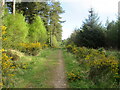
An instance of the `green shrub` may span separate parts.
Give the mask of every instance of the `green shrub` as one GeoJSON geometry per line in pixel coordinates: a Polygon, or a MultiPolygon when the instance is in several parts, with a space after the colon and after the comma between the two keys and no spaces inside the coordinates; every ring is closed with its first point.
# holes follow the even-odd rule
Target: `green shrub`
{"type": "Polygon", "coordinates": [[[59,47],[59,44],[56,38],[56,36],[53,36],[52,39],[52,47],[56,48],[59,47]]]}

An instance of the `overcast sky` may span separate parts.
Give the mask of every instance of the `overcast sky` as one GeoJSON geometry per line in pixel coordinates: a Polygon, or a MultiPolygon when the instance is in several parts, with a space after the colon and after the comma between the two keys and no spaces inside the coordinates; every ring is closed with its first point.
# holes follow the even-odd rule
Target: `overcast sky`
{"type": "Polygon", "coordinates": [[[98,13],[99,18],[100,16],[100,21],[102,21],[103,25],[104,25],[107,19],[107,17],[110,21],[115,20],[117,19],[118,11],[118,3],[120,0],[60,0],[62,8],[63,8],[64,11],[65,9],[65,13],[60,16],[62,16],[62,20],[63,20],[67,21],[63,24],[62,23],[63,28],[62,28],[63,30],[62,39],[65,39],[69,37],[72,32],[73,32],[74,28],[78,28],[81,27],[82,23],[85,19],[86,17],[87,19],[89,12],[88,14],[88,10],[92,7],[96,13],[98,13]]]}

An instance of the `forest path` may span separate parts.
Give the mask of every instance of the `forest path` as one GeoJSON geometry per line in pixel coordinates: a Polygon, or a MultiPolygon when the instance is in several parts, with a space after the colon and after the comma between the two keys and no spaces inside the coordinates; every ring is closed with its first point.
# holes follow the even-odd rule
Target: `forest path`
{"type": "MultiPolygon", "coordinates": [[[[47,60],[42,64],[41,65],[39,64],[35,64],[37,65],[33,68],[33,72],[35,70],[36,73],[32,76],[31,74],[28,79],[29,80],[30,80],[28,84],[24,87],[29,88],[67,88],[67,84],[65,72],[64,65],[64,61],[62,51],[61,49],[54,49],[56,50],[51,50],[49,55],[47,55],[45,59],[47,60]],[[29,79],[32,78],[31,80],[29,79]],[[36,70],[35,68],[36,66],[36,70]]],[[[38,63],[42,61],[40,60],[38,61],[36,62],[38,63]]]]}
{"type": "Polygon", "coordinates": [[[56,64],[58,64],[54,70],[53,73],[54,73],[53,78],[54,76],[52,83],[53,81],[54,88],[66,88],[67,86],[66,78],[65,74],[64,65],[64,60],[62,54],[62,50],[59,50],[57,55],[58,63],[56,64]]]}

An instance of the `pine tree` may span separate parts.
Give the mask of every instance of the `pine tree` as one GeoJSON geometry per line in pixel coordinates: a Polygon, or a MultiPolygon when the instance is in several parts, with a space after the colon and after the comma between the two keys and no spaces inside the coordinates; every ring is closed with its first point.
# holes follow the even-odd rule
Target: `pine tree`
{"type": "Polygon", "coordinates": [[[58,42],[61,41],[62,33],[62,29],[61,22],[63,22],[59,19],[61,19],[60,14],[64,13],[64,12],[61,7],[59,2],[52,2],[51,5],[52,9],[51,7],[50,16],[50,27],[53,27],[48,29],[50,29],[50,33],[53,35],[55,35],[58,42]]]}
{"type": "Polygon", "coordinates": [[[118,42],[118,34],[117,36],[118,32],[118,23],[113,21],[111,22],[109,22],[106,28],[107,29],[106,34],[106,43],[107,47],[116,48],[117,48],[118,42]]]}
{"type": "Polygon", "coordinates": [[[47,36],[46,30],[42,21],[40,17],[38,16],[36,16],[34,21],[30,26],[28,37],[30,42],[38,42],[45,43],[46,42],[47,36]]]}
{"type": "Polygon", "coordinates": [[[118,50],[120,50],[120,16],[118,19],[118,50]]]}
{"type": "Polygon", "coordinates": [[[89,18],[84,20],[86,21],[83,22],[83,26],[79,29],[78,30],[76,34],[75,32],[74,40],[75,38],[74,43],[78,46],[85,46],[91,48],[97,48],[105,46],[105,38],[102,25],[101,24],[100,22],[99,24],[99,16],[98,18],[97,14],[94,13],[93,9],[92,9],[88,12],[91,14],[87,17],[89,18]]]}

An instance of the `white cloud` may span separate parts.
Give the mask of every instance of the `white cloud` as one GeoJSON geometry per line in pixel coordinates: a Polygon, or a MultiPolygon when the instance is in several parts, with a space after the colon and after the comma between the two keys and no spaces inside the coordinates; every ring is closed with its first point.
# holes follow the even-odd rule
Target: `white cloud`
{"type": "Polygon", "coordinates": [[[118,10],[118,1],[120,0],[93,0],[92,4],[93,8],[95,8],[98,12],[102,13],[100,12],[105,13],[116,13],[118,10]]]}
{"type": "Polygon", "coordinates": [[[68,28],[63,28],[64,31],[62,33],[62,40],[67,38],[70,37],[70,36],[73,31],[72,31],[68,28]]]}
{"type": "Polygon", "coordinates": [[[118,3],[120,0],[58,0],[61,2],[66,3],[64,2],[70,3],[77,4],[74,8],[78,8],[78,3],[79,4],[79,8],[80,8],[82,4],[83,7],[92,7],[96,9],[94,10],[97,10],[99,12],[109,12],[107,13],[111,12],[115,12],[118,11],[118,3]]]}

